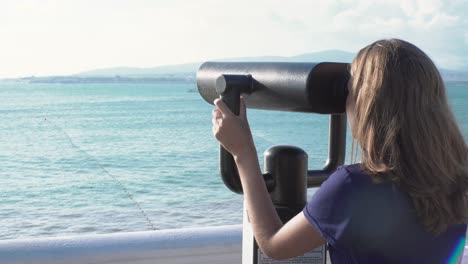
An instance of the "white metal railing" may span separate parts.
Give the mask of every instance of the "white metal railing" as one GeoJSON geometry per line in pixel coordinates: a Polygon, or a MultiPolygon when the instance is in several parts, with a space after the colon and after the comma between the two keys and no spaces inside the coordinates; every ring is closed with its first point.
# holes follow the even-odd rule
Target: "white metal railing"
{"type": "Polygon", "coordinates": [[[464,251],[463,257],[462,260],[462,264],[468,264],[468,245],[466,245],[464,251]]]}
{"type": "Polygon", "coordinates": [[[98,235],[86,235],[70,237],[11,240],[0,241],[0,263],[17,264],[41,263],[48,264],[64,263],[69,264],[109,264],[113,263],[120,264],[126,263],[136,264],[163,263],[186,264],[228,263],[237,264],[241,263],[242,225],[234,225],[203,228],[178,229],[98,235]]]}
{"type": "MultiPolygon", "coordinates": [[[[150,264],[166,263],[175,264],[207,264],[214,263],[237,264],[241,263],[242,226],[238,225],[201,228],[178,229],[96,235],[86,235],[56,238],[44,238],[9,240],[0,241],[0,263],[17,264],[43,264],[85,264],[150,264]]],[[[466,244],[462,264],[468,264],[468,246],[466,244]]]]}

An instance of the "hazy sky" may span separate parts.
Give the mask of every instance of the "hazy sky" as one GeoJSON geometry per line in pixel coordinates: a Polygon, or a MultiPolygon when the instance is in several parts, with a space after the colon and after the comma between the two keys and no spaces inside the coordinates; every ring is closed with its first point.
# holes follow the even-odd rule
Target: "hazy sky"
{"type": "Polygon", "coordinates": [[[375,1],[251,0],[152,0],[0,0],[0,77],[36,76],[70,74],[97,68],[123,66],[144,67],[200,61],[211,59],[244,56],[274,55],[287,56],[329,49],[338,49],[354,52],[377,39],[395,37],[413,42],[429,54],[439,67],[468,69],[468,1],[403,0],[375,1]]]}

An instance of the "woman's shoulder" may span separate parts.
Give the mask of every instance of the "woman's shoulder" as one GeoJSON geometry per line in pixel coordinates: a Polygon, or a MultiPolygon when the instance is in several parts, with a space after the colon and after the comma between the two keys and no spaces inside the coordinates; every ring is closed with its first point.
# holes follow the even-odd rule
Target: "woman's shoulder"
{"type": "Polygon", "coordinates": [[[326,181],[322,183],[321,187],[319,188],[318,192],[327,197],[337,195],[341,197],[347,196],[352,193],[371,183],[371,179],[369,175],[364,172],[361,168],[360,164],[351,164],[349,165],[343,165],[338,167],[335,172],[330,175],[326,181]]]}
{"type": "Polygon", "coordinates": [[[354,163],[356,164],[351,164],[339,166],[337,170],[343,170],[349,173],[350,174],[364,174],[361,163],[354,163]]]}
{"type": "Polygon", "coordinates": [[[337,178],[337,180],[346,181],[344,182],[353,183],[368,183],[372,182],[372,176],[365,172],[362,167],[360,163],[355,163],[357,164],[352,164],[339,166],[335,172],[329,177],[332,178],[337,178]]]}
{"type": "Polygon", "coordinates": [[[378,189],[379,190],[387,189],[392,192],[396,191],[397,187],[391,180],[386,180],[384,176],[378,176],[371,175],[365,171],[360,163],[345,165],[338,167],[336,171],[326,180],[331,182],[328,185],[329,186],[339,187],[340,191],[344,191],[348,190],[350,194],[356,194],[356,192],[367,192],[369,191],[373,193],[378,189]]]}

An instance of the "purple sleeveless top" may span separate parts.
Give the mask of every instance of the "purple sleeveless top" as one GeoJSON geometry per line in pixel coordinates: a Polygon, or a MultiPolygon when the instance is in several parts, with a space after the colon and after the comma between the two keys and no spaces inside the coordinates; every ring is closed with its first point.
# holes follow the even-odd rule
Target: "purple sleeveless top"
{"type": "Polygon", "coordinates": [[[417,220],[416,213],[408,195],[403,192],[392,182],[372,183],[371,176],[362,172],[359,164],[342,166],[325,181],[305,207],[303,213],[310,223],[327,242],[332,263],[377,263],[381,264],[390,263],[456,263],[456,261],[463,252],[467,228],[466,224],[453,226],[443,233],[437,236],[425,231],[423,227],[417,220]]]}

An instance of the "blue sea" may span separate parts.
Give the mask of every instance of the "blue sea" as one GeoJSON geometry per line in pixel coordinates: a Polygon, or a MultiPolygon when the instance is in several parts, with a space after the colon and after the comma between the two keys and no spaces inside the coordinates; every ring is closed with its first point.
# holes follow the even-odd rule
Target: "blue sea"
{"type": "MultiPolygon", "coordinates": [[[[120,232],[216,225],[239,224],[242,218],[242,196],[230,192],[223,184],[218,172],[218,145],[211,133],[211,111],[213,107],[200,97],[194,84],[50,84],[0,83],[0,239],[6,239],[120,232]]],[[[324,115],[248,110],[249,117],[261,164],[264,150],[273,145],[288,144],[303,148],[309,154],[309,168],[321,168],[327,156],[328,116],[324,115]]],[[[464,135],[468,140],[468,83],[448,83],[448,93],[450,102],[464,135]]]]}

